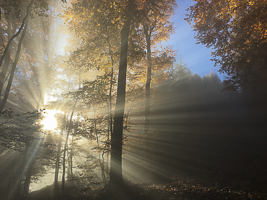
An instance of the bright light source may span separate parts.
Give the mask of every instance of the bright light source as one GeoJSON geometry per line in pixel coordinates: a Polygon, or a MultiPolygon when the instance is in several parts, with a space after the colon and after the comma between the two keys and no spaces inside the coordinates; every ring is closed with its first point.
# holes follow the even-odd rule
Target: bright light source
{"type": "Polygon", "coordinates": [[[57,121],[55,117],[56,111],[57,110],[45,110],[44,117],[44,118],[41,123],[43,125],[43,129],[46,130],[53,130],[57,128],[57,121]]]}

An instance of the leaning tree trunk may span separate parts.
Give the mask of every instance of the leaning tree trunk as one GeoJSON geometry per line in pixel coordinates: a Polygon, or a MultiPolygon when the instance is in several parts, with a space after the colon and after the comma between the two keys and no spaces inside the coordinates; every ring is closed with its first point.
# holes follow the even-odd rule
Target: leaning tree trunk
{"type": "Polygon", "coordinates": [[[127,66],[128,39],[130,28],[130,20],[127,20],[124,25],[121,32],[121,47],[119,67],[118,85],[117,90],[117,98],[115,111],[114,122],[114,129],[111,133],[111,161],[110,180],[110,184],[115,187],[119,187],[123,185],[122,170],[122,147],[123,125],[123,119],[125,103],[126,76],[127,66]]]}
{"type": "Polygon", "coordinates": [[[8,83],[6,88],[4,97],[2,101],[1,100],[0,108],[0,112],[2,112],[4,108],[8,98],[11,87],[13,80],[14,75],[18,61],[20,53],[23,40],[25,36],[28,24],[28,22],[26,22],[26,24],[24,28],[23,32],[19,41],[15,57],[15,59],[12,66],[10,73],[9,80],[8,78],[8,83]]]}
{"type": "MultiPolygon", "coordinates": [[[[14,39],[19,35],[23,28],[26,23],[27,25],[26,20],[28,20],[29,12],[29,10],[32,4],[33,4],[33,0],[31,0],[31,1],[27,9],[27,13],[25,17],[23,19],[22,24],[18,31],[9,39],[4,51],[2,57],[0,59],[0,67],[1,67],[5,57],[9,50],[9,48],[14,39]]],[[[25,28],[24,29],[25,31],[25,28]]]]}
{"type": "MultiPolygon", "coordinates": [[[[9,68],[10,60],[11,48],[7,48],[6,53],[5,60],[3,56],[2,57],[1,59],[4,59],[4,63],[2,69],[1,73],[0,74],[0,96],[2,95],[2,91],[6,80],[5,80],[7,76],[8,66],[9,68]]],[[[14,34],[12,33],[11,32],[11,23],[12,25],[10,18],[8,21],[8,27],[7,32],[8,36],[8,40],[10,40],[11,36],[11,34],[14,34]]],[[[13,29],[12,32],[14,29],[13,27],[13,29]]]]}
{"type": "MultiPolygon", "coordinates": [[[[13,80],[14,74],[18,61],[22,43],[25,36],[28,24],[28,20],[29,12],[30,8],[33,3],[33,0],[31,0],[31,1],[27,9],[27,13],[25,17],[23,19],[22,24],[18,31],[9,39],[2,56],[0,59],[0,67],[1,67],[5,57],[7,56],[11,57],[9,56],[10,50],[10,46],[14,39],[19,35],[23,28],[24,26],[24,29],[21,37],[19,41],[16,53],[14,62],[11,69],[10,74],[5,92],[4,97],[0,104],[0,112],[2,112],[4,108],[8,98],[10,90],[13,80]]],[[[6,77],[6,69],[3,68],[1,75],[1,77],[3,84],[1,82],[0,87],[0,96],[3,90],[4,80],[6,77]]]]}

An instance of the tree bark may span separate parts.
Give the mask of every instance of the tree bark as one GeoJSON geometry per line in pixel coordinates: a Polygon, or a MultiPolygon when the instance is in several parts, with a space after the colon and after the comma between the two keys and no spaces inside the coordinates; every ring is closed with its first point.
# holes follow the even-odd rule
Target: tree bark
{"type": "Polygon", "coordinates": [[[147,25],[148,26],[144,26],[144,30],[146,39],[147,47],[147,59],[148,63],[147,74],[146,86],[145,103],[145,133],[147,133],[149,132],[150,120],[149,121],[150,115],[150,94],[151,76],[151,28],[147,25]]]}
{"type": "Polygon", "coordinates": [[[128,39],[130,28],[130,20],[127,20],[124,25],[121,32],[121,47],[119,67],[118,85],[117,90],[117,98],[115,111],[114,122],[114,129],[111,135],[111,161],[110,180],[110,184],[115,187],[119,187],[123,185],[122,170],[122,146],[123,124],[123,119],[125,103],[126,76],[127,66],[128,39]]]}

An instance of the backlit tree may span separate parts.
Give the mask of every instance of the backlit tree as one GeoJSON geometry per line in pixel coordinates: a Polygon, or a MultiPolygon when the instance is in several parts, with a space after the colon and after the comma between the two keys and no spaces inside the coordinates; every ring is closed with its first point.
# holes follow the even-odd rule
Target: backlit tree
{"type": "Polygon", "coordinates": [[[224,81],[226,88],[235,90],[239,88],[259,87],[265,82],[266,84],[267,67],[267,20],[267,4],[266,0],[224,0],[220,1],[208,0],[194,0],[197,2],[187,10],[191,11],[187,16],[186,20],[190,23],[190,21],[194,21],[193,28],[197,33],[196,37],[199,42],[209,47],[213,47],[214,51],[212,53],[216,65],[220,66],[220,72],[226,73],[230,78],[224,81]]]}

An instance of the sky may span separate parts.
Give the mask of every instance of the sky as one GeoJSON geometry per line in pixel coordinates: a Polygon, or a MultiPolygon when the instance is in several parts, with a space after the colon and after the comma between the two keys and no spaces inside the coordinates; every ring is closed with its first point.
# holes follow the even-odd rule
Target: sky
{"type": "Polygon", "coordinates": [[[208,74],[212,71],[212,72],[217,74],[222,81],[225,75],[218,73],[219,67],[214,67],[214,62],[210,60],[212,58],[211,55],[212,48],[208,48],[201,44],[196,44],[197,40],[193,37],[197,34],[190,25],[184,19],[188,11],[185,10],[190,6],[195,4],[193,0],[177,0],[178,6],[176,10],[176,14],[171,18],[174,23],[174,27],[176,27],[175,33],[171,35],[170,39],[167,42],[167,44],[173,46],[174,51],[178,49],[177,56],[182,58],[182,62],[187,64],[188,68],[191,70],[192,74],[196,73],[202,77],[208,74]]]}

